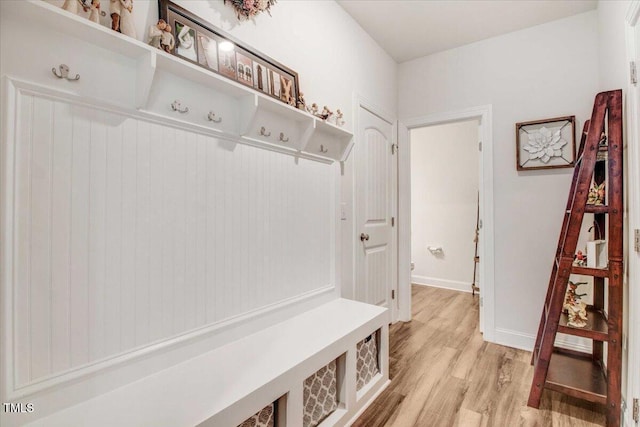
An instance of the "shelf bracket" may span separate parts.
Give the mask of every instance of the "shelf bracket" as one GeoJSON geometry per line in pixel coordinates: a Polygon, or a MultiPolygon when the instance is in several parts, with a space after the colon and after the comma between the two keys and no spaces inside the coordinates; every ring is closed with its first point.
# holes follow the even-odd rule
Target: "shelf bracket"
{"type": "Polygon", "coordinates": [[[137,58],[136,71],[136,87],[135,100],[136,108],[143,109],[147,107],[149,97],[155,76],[156,70],[156,52],[148,52],[137,58]]]}

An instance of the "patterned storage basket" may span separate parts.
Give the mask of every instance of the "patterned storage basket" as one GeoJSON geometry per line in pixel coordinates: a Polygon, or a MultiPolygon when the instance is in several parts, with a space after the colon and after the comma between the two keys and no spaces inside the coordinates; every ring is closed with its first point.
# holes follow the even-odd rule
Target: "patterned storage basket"
{"type": "Polygon", "coordinates": [[[311,376],[307,378],[304,382],[303,396],[304,408],[303,427],[314,427],[321,423],[324,419],[337,409],[338,404],[337,387],[337,362],[334,360],[311,376]]]}
{"type": "Polygon", "coordinates": [[[243,422],[237,427],[275,427],[275,403],[272,403],[264,408],[254,415],[243,422]]]}
{"type": "Polygon", "coordinates": [[[358,391],[367,384],[379,372],[377,342],[377,331],[357,344],[357,364],[356,368],[357,372],[357,389],[358,391]]]}

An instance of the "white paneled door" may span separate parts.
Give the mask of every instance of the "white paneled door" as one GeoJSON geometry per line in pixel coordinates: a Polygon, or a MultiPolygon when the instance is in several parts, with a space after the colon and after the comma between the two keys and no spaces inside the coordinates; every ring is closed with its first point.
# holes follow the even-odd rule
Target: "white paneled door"
{"type": "Polygon", "coordinates": [[[395,170],[393,164],[395,157],[392,152],[393,136],[393,125],[360,106],[358,114],[358,135],[355,147],[356,199],[356,226],[355,230],[356,264],[355,299],[368,303],[390,308],[393,320],[394,304],[391,296],[395,285],[393,264],[395,260],[394,252],[392,215],[393,211],[394,184],[393,174],[395,170]]]}

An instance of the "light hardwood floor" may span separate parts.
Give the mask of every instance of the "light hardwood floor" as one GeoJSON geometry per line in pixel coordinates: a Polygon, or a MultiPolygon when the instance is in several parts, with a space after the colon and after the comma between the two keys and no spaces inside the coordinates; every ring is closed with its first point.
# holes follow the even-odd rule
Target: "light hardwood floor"
{"type": "Polygon", "coordinates": [[[533,370],[529,362],[532,353],[484,342],[478,328],[478,296],[449,290],[413,285],[413,320],[408,323],[397,323],[390,328],[390,370],[391,384],[374,402],[352,426],[357,427],[393,426],[398,427],[452,427],[569,426],[573,427],[598,426],[606,424],[602,407],[545,390],[539,411],[526,406],[533,370]]]}

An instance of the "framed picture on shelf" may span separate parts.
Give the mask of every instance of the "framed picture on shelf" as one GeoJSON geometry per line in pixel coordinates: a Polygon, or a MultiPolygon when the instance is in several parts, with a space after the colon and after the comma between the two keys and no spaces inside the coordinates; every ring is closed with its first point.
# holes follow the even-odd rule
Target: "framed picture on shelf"
{"type": "Polygon", "coordinates": [[[576,148],[575,129],[575,115],[556,118],[516,123],[516,138],[517,170],[521,171],[560,168],[569,168],[575,165],[576,148]]]}
{"type": "Polygon", "coordinates": [[[176,40],[175,47],[171,53],[183,59],[252,88],[259,92],[277,99],[295,107],[299,92],[299,80],[296,72],[265,55],[244,45],[239,41],[185,9],[168,0],[158,0],[160,17],[166,21],[171,28],[176,40]]]}

